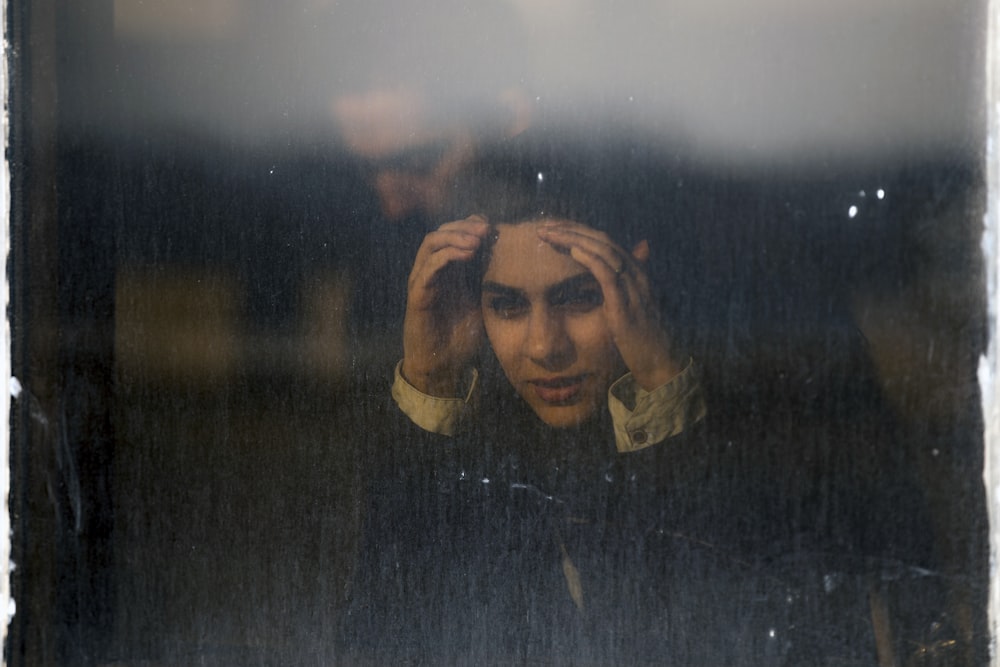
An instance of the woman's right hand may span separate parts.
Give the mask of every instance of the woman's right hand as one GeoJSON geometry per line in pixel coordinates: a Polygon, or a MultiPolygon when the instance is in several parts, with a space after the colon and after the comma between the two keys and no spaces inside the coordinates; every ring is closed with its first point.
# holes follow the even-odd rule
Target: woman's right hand
{"type": "Polygon", "coordinates": [[[459,396],[469,368],[483,338],[483,325],[478,292],[472,288],[470,261],[475,257],[490,229],[485,217],[474,215],[463,220],[446,223],[425,237],[418,251],[408,281],[407,303],[403,331],[404,356],[401,370],[405,379],[419,391],[433,396],[446,397],[459,396]]]}

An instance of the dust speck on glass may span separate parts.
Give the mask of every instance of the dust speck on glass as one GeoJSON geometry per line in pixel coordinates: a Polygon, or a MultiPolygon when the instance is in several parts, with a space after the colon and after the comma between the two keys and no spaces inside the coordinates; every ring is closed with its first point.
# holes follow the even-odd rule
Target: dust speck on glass
{"type": "Polygon", "coordinates": [[[13,616],[5,655],[12,665],[397,664],[966,665],[989,660],[989,559],[978,363],[989,341],[980,227],[985,209],[985,0],[947,6],[934,2],[631,2],[310,0],[250,1],[30,0],[10,7],[11,233],[13,616]]]}

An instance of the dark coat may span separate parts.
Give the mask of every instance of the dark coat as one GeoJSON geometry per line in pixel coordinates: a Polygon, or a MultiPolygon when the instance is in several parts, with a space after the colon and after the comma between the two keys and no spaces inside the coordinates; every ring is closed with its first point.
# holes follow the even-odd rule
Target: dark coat
{"type": "MultiPolygon", "coordinates": [[[[370,479],[363,544],[344,625],[345,652],[377,663],[466,664],[529,662],[576,664],[781,665],[876,664],[873,608],[894,602],[899,581],[928,613],[941,608],[937,583],[928,575],[932,557],[925,536],[920,494],[896,471],[882,470],[877,483],[869,478],[863,453],[871,448],[841,441],[836,428],[799,424],[787,433],[761,433],[713,414],[681,435],[635,453],[617,454],[606,415],[579,429],[557,431],[545,426],[515,397],[485,403],[478,423],[461,437],[447,438],[422,431],[397,413],[380,449],[386,456],[370,479]]],[[[903,653],[910,629],[897,626],[885,637],[903,653]]]]}

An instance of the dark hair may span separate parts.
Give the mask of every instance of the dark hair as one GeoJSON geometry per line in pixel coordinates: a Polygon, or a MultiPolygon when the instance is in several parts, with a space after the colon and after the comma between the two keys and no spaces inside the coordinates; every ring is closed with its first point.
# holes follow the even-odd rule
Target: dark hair
{"type": "Polygon", "coordinates": [[[630,247],[639,241],[660,235],[670,218],[673,164],[669,157],[640,147],[638,143],[610,137],[586,138],[540,131],[530,131],[487,149],[459,178],[455,186],[458,206],[466,211],[484,215],[493,223],[517,223],[531,220],[560,218],[582,223],[605,232],[624,247],[630,247]]]}
{"type": "MultiPolygon", "coordinates": [[[[606,234],[628,252],[641,240],[650,242],[652,257],[646,269],[653,285],[671,285],[660,293],[661,311],[672,323],[682,319],[688,281],[699,254],[684,183],[684,170],[678,158],[654,141],[605,128],[591,127],[587,131],[551,130],[543,126],[485,148],[455,181],[455,218],[477,213],[486,216],[490,222],[511,224],[542,219],[565,219],[585,224],[606,234]]],[[[489,258],[489,244],[477,263],[481,277],[489,258]]]]}

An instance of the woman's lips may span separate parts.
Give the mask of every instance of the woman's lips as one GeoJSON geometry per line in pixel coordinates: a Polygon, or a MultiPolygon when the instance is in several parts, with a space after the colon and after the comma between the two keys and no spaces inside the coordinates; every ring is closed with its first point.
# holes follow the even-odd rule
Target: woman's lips
{"type": "Polygon", "coordinates": [[[542,378],[529,381],[537,396],[543,401],[550,404],[564,404],[571,403],[581,391],[585,375],[560,378],[542,378]]]}

